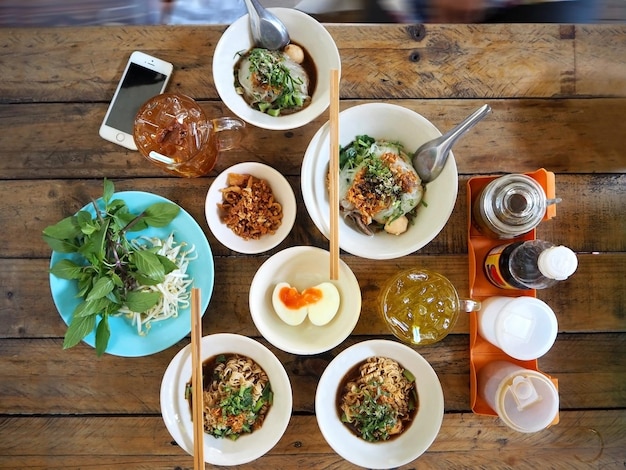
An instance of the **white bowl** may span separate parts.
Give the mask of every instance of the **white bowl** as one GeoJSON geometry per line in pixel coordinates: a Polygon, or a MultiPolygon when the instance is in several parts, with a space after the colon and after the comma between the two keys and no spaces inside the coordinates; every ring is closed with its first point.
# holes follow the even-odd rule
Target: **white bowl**
{"type": "MultiPolygon", "coordinates": [[[[341,217],[339,228],[339,244],[342,249],[352,254],[368,259],[391,259],[401,257],[419,250],[435,238],[446,224],[454,207],[458,190],[458,175],[453,153],[451,152],[440,176],[426,185],[424,201],[428,206],[420,206],[414,221],[406,232],[397,236],[382,232],[370,237],[349,226],[341,217]]],[[[435,126],[418,113],[397,105],[382,103],[369,103],[346,109],[340,113],[340,146],[346,146],[358,135],[366,134],[376,139],[383,139],[400,142],[411,155],[422,144],[441,135],[435,126]]],[[[308,212],[318,229],[328,238],[330,233],[329,218],[329,197],[326,184],[326,178],[329,162],[329,126],[327,122],[314,136],[305,153],[302,166],[301,181],[304,202],[308,212]]]]}
{"type": "Polygon", "coordinates": [[[335,347],[347,338],[353,330],[359,318],[361,309],[361,293],[356,277],[347,265],[341,260],[338,281],[329,281],[330,256],[328,251],[314,247],[297,246],[286,249],[269,258],[259,269],[255,275],[251,284],[249,296],[249,305],[252,318],[257,328],[264,338],[276,347],[291,354],[306,355],[322,353],[335,347]],[[279,282],[286,282],[300,291],[324,282],[332,282],[338,289],[340,296],[340,307],[335,317],[325,326],[315,326],[307,317],[302,324],[295,326],[288,325],[279,318],[272,305],[272,295],[274,288],[279,282]]]}
{"type": "Polygon", "coordinates": [[[291,114],[274,117],[251,108],[241,95],[237,94],[234,84],[234,69],[239,57],[238,53],[245,52],[254,47],[251,35],[248,15],[244,15],[230,25],[223,34],[216,46],[213,58],[213,79],[220,98],[232,112],[248,123],[261,128],[276,130],[284,130],[298,128],[314,120],[330,105],[330,69],[341,70],[341,63],[339,53],[333,38],[323,25],[312,17],[298,10],[286,8],[267,8],[284,23],[288,30],[292,42],[301,46],[308,52],[314,62],[317,73],[316,84],[310,104],[302,110],[291,114]]]}
{"type": "Polygon", "coordinates": [[[289,183],[283,175],[268,165],[256,162],[243,162],[230,167],[218,175],[209,188],[205,202],[205,214],[209,228],[218,241],[230,249],[240,253],[253,254],[268,251],[282,242],[290,232],[294,225],[296,214],[296,201],[294,192],[289,183]],[[258,239],[247,240],[235,234],[220,218],[218,204],[222,202],[222,194],[220,190],[227,187],[227,178],[229,173],[249,174],[257,178],[266,180],[271,187],[275,200],[282,205],[283,217],[281,225],[275,233],[262,236],[258,239]]]}
{"type": "Polygon", "coordinates": [[[371,340],[358,343],[348,348],[338,355],[326,368],[318,384],[315,401],[315,411],[319,427],[326,441],[339,455],[353,464],[372,469],[395,468],[409,463],[425,452],[436,438],[442,423],[444,410],[444,401],[442,388],[436,373],[425,359],[410,347],[394,341],[382,340],[371,340]],[[380,356],[393,359],[415,376],[419,401],[417,413],[409,427],[397,437],[388,441],[374,443],[365,441],[351,432],[345,424],[341,422],[337,409],[337,395],[340,384],[344,378],[356,365],[373,356],[380,356]]]}
{"type": "MultiPolygon", "coordinates": [[[[223,333],[202,337],[202,361],[223,353],[237,353],[253,359],[267,374],[274,394],[273,403],[261,427],[250,434],[243,435],[236,440],[225,438],[219,439],[204,433],[204,454],[205,462],[215,465],[238,465],[252,461],[262,456],[276,445],[284,433],[291,417],[292,407],[292,390],[288,376],[282,364],[270,350],[256,341],[241,335],[223,333]]],[[[162,381],[160,393],[161,412],[166,426],[171,435],[186,452],[193,456],[193,426],[189,402],[185,398],[185,385],[191,381],[191,349],[189,344],[174,357],[167,368],[162,381]]]]}

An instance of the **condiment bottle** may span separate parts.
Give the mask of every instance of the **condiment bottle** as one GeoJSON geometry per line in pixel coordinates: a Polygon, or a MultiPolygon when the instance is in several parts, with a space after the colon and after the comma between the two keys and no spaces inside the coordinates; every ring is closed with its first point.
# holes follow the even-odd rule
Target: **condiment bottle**
{"type": "Polygon", "coordinates": [[[544,216],[548,205],[559,202],[559,198],[548,200],[543,188],[537,181],[530,177],[522,174],[508,174],[492,180],[482,191],[472,207],[472,216],[475,226],[486,236],[493,238],[510,239],[529,232],[539,224],[544,216]]]}
{"type": "Polygon", "coordinates": [[[487,255],[484,266],[487,278],[496,286],[505,289],[542,289],[553,285],[562,280],[566,279],[574,273],[577,268],[578,262],[576,255],[572,250],[564,246],[556,246],[552,243],[540,240],[530,240],[528,241],[521,241],[495,247],[487,255]]]}

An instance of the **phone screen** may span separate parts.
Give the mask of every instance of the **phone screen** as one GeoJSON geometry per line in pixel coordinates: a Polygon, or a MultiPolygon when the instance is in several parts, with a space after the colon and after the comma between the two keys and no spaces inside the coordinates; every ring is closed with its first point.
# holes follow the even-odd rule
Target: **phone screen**
{"type": "Polygon", "coordinates": [[[133,135],[134,119],[139,109],[147,100],[160,93],[164,82],[167,80],[167,76],[161,73],[149,69],[135,63],[131,63],[121,85],[114,104],[111,108],[109,115],[106,121],[106,125],[133,135]]]}

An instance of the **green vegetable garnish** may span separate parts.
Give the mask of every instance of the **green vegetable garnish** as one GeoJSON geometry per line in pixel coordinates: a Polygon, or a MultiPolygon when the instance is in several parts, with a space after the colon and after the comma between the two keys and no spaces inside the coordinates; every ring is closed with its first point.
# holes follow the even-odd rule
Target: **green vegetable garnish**
{"type": "MultiPolygon", "coordinates": [[[[389,402],[382,398],[389,395],[377,384],[372,382],[372,386],[376,391],[375,395],[368,391],[364,394],[364,398],[363,402],[353,408],[353,423],[360,433],[363,439],[370,442],[375,442],[388,439],[390,430],[394,427],[398,419],[397,412],[389,402]]],[[[342,420],[346,421],[345,415],[342,420]]]]}
{"type": "Polygon", "coordinates": [[[82,264],[66,259],[60,260],[51,267],[50,272],[59,278],[78,281],[78,295],[82,300],[73,313],[64,340],[63,349],[72,348],[96,328],[96,353],[100,357],[106,349],[110,337],[109,316],[115,315],[124,304],[129,310],[141,313],[151,308],[159,301],[161,294],[157,292],[136,292],[137,285],[155,285],[163,282],[165,275],[177,268],[175,263],[156,253],[157,249],[137,249],[130,244],[126,237],[127,232],[145,230],[148,226],[165,227],[179,214],[180,207],[171,203],[154,203],[139,214],[132,214],[124,201],[113,198],[114,184],[105,178],[103,196],[104,209],[100,209],[94,200],[95,217],[85,210],[43,229],[43,238],[53,250],[62,253],[75,253],[83,256],[82,264]]]}
{"type": "MultiPolygon", "coordinates": [[[[261,48],[255,48],[244,54],[249,62],[249,72],[255,91],[248,90],[251,105],[262,112],[272,116],[279,116],[282,110],[287,110],[301,108],[308,98],[307,91],[303,78],[293,68],[301,68],[297,64],[289,62],[285,55],[280,51],[273,51],[261,48]]],[[[237,78],[237,73],[235,73],[235,88],[243,94],[244,88],[237,78]]]]}

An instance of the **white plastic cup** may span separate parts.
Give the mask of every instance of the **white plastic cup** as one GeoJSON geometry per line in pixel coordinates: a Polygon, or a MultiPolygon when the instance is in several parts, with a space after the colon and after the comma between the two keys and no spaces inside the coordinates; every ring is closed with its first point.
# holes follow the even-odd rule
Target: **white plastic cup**
{"type": "Polygon", "coordinates": [[[533,433],[544,429],[550,425],[557,415],[559,408],[559,397],[557,388],[551,380],[540,372],[524,368],[506,361],[494,361],[484,366],[478,373],[478,393],[497,414],[500,419],[510,428],[523,433],[533,433]]]}
{"type": "Polygon", "coordinates": [[[532,360],[540,357],[547,353],[554,343],[558,330],[558,325],[555,313],[546,303],[533,297],[524,296],[515,298],[500,296],[495,296],[484,300],[477,314],[478,332],[480,336],[513,358],[520,360],[532,360]]]}

